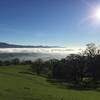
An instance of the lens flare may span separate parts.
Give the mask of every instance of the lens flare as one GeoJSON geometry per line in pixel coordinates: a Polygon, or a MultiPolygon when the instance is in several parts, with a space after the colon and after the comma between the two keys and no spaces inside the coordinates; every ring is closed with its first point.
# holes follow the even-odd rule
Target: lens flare
{"type": "Polygon", "coordinates": [[[100,20],[100,9],[97,9],[96,12],[95,17],[100,20]]]}

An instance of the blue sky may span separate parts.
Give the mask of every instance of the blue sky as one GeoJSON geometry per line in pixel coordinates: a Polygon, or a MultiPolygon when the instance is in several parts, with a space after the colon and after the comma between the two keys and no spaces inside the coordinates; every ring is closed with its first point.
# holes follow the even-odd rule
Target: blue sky
{"type": "Polygon", "coordinates": [[[93,42],[99,44],[100,40],[99,38],[100,36],[100,24],[98,24],[98,26],[94,24],[92,24],[88,21],[82,21],[91,13],[92,9],[91,6],[95,7],[100,4],[100,0],[0,0],[0,40],[1,42],[5,42],[19,44],[41,45],[53,45],[71,47],[79,46],[77,47],[83,46],[88,43],[91,42],[93,42]]]}

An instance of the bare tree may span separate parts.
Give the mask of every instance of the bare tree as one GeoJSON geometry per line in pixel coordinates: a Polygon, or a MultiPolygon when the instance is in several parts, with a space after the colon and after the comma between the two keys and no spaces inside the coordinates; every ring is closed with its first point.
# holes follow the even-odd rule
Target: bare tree
{"type": "Polygon", "coordinates": [[[94,57],[96,54],[97,56],[98,50],[97,46],[93,43],[90,43],[86,45],[87,47],[84,53],[86,56],[90,57],[94,57]]]}

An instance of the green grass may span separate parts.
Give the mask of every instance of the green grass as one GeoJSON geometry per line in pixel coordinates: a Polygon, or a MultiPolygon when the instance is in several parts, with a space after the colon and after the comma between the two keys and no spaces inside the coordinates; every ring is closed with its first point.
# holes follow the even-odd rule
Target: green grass
{"type": "Polygon", "coordinates": [[[83,91],[68,89],[61,88],[48,82],[46,78],[41,77],[34,75],[28,74],[24,74],[21,72],[28,72],[29,66],[25,66],[19,65],[21,66],[1,66],[0,69],[0,100],[100,100],[100,92],[91,90],[92,91],[83,91]]]}

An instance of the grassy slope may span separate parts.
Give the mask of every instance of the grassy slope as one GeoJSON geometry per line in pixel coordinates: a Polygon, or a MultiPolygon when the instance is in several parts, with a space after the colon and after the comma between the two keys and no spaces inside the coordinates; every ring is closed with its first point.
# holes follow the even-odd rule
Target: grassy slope
{"type": "Polygon", "coordinates": [[[60,88],[55,85],[53,85],[47,82],[46,79],[38,76],[26,74],[22,74],[18,72],[26,72],[28,68],[28,66],[11,66],[5,67],[7,66],[3,66],[1,67],[0,68],[0,100],[100,100],[100,93],[95,91],[82,91],[72,90],[64,89],[60,88]],[[64,99],[61,99],[62,98],[64,99]]]}

